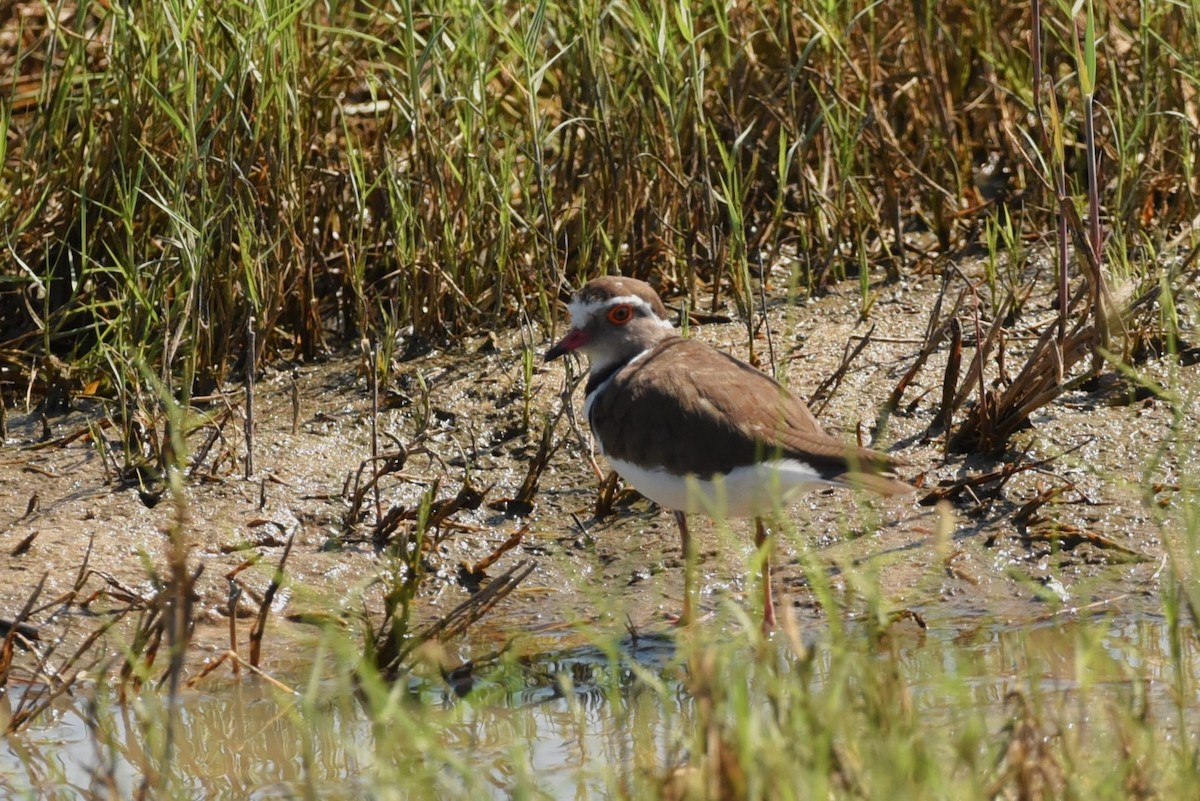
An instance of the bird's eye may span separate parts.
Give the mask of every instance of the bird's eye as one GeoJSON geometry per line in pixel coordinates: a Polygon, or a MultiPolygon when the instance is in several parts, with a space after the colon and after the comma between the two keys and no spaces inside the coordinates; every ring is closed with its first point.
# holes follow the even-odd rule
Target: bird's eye
{"type": "Polygon", "coordinates": [[[623,325],[629,322],[633,317],[633,310],[630,304],[619,304],[612,307],[608,312],[607,317],[610,322],[617,325],[623,325]]]}

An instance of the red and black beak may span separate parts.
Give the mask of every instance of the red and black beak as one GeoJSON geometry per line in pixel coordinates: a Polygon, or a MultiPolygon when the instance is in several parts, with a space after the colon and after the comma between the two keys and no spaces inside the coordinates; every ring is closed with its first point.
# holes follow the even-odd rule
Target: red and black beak
{"type": "Polygon", "coordinates": [[[569,352],[573,351],[584,345],[591,339],[591,335],[580,329],[576,328],[572,328],[568,332],[565,337],[545,353],[544,361],[548,362],[558,358],[569,352]]]}

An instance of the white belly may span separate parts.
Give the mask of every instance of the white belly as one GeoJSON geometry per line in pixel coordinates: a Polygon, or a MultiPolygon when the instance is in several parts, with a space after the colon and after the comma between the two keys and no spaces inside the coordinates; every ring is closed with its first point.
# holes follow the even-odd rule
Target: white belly
{"type": "Polygon", "coordinates": [[[791,498],[799,493],[836,484],[824,479],[806,463],[797,460],[787,459],[736,468],[729,473],[710,480],[691,476],[681,477],[659,469],[648,469],[610,457],[609,461],[618,474],[645,496],[667,509],[708,515],[719,518],[741,518],[767,515],[784,507],[791,498]]]}

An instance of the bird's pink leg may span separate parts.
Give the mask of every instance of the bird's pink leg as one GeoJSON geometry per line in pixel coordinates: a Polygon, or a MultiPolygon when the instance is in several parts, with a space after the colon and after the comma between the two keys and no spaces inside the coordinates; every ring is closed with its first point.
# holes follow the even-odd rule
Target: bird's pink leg
{"type": "MultiPolygon", "coordinates": [[[[764,632],[768,632],[774,629],[776,624],[775,610],[773,599],[770,564],[771,554],[769,545],[763,556],[763,562],[761,576],[762,580],[763,604],[764,609],[762,627],[764,632]]],[[[761,518],[756,518],[756,547],[761,551],[769,539],[763,522],[761,518]]]]}
{"type": "Polygon", "coordinates": [[[684,564],[684,596],[682,613],[674,622],[678,625],[682,626],[691,624],[695,619],[695,614],[693,601],[694,585],[694,574],[696,567],[697,555],[694,551],[688,528],[685,513],[675,510],[674,515],[681,536],[681,551],[684,564]]]}

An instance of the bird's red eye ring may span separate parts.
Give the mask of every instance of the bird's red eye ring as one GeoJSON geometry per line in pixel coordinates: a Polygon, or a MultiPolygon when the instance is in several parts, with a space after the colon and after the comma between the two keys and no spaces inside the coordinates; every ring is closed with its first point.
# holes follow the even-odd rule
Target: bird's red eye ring
{"type": "Polygon", "coordinates": [[[617,304],[608,310],[607,317],[610,322],[617,325],[623,325],[629,322],[633,317],[633,310],[631,304],[617,304]]]}

